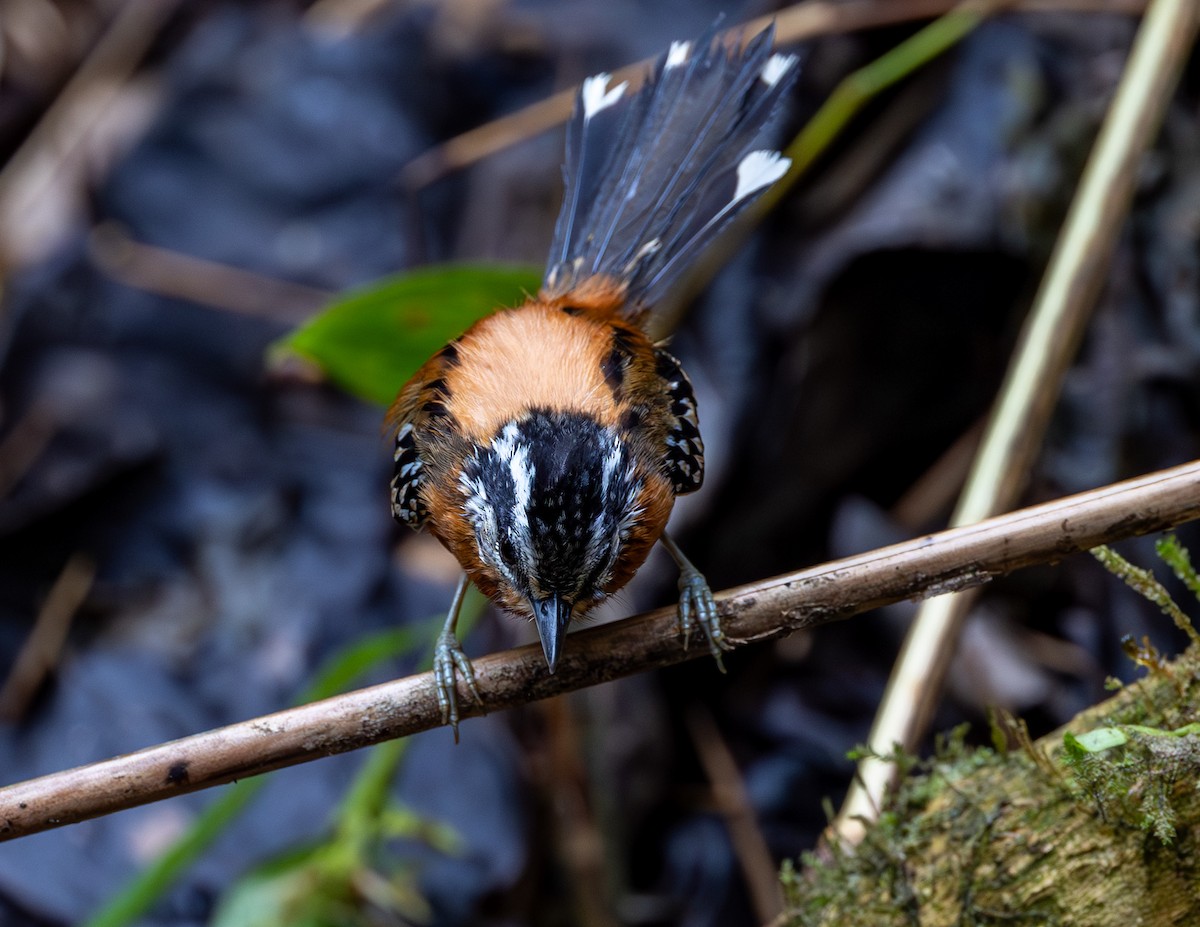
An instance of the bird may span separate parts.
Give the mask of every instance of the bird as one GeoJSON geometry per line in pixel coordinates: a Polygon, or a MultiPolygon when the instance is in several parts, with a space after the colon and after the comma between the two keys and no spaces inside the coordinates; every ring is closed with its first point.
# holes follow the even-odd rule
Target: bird
{"type": "Polygon", "coordinates": [[[483,708],[472,667],[455,635],[458,615],[469,582],[506,611],[535,622],[549,673],[557,668],[569,626],[628,583],[658,542],[680,567],[678,616],[684,647],[699,626],[717,660],[727,645],[711,588],[665,530],[676,497],[702,488],[705,456],[693,388],[679,361],[648,333],[657,312],[701,253],[740,215],[787,172],[791,161],[762,141],[776,131],[783,104],[798,71],[798,56],[773,51],[773,26],[744,42],[720,34],[715,24],[700,40],[672,42],[636,92],[603,72],[582,81],[567,129],[563,200],[541,289],[519,306],[496,310],[443,347],[401,388],[384,421],[394,440],[391,511],[399,523],[432,533],[464,569],[434,651],[434,676],[442,719],[458,735],[457,676],[483,708]]]}

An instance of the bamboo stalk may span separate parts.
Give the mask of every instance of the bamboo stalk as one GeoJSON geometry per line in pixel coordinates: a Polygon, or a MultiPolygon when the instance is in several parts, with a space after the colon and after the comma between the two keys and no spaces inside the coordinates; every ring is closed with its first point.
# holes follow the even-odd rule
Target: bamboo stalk
{"type": "MultiPolygon", "coordinates": [[[[950,524],[973,523],[1015,505],[1038,453],[1064,378],[1106,279],[1109,261],[1133,195],[1138,162],[1157,132],[1166,104],[1193,43],[1199,19],[1195,0],[1151,0],[1120,84],[1087,165],[1035,301],[967,483],[950,524]]],[[[974,595],[949,596],[923,604],[906,639],[871,732],[869,744],[878,754],[890,754],[894,744],[912,752],[926,729],[940,693],[964,615],[974,595]]],[[[864,759],[833,828],[844,842],[855,843],[862,835],[863,820],[873,820],[895,771],[888,763],[864,759]]]]}

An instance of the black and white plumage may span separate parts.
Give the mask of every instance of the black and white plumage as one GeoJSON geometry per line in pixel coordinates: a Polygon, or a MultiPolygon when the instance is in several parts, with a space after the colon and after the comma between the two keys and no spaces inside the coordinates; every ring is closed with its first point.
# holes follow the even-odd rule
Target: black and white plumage
{"type": "Polygon", "coordinates": [[[395,441],[393,476],[391,482],[391,509],[395,518],[415,530],[420,530],[429,514],[420,496],[423,464],[415,444],[413,426],[408,422],[398,430],[395,441]]]}
{"type": "Polygon", "coordinates": [[[704,449],[700,432],[695,395],[690,381],[678,359],[659,347],[655,352],[656,371],[665,383],[665,391],[670,398],[670,413],[672,424],[667,436],[664,466],[676,496],[698,491],[703,484],[704,470],[704,449]]]}
{"type": "MultiPolygon", "coordinates": [[[[502,608],[535,621],[550,673],[555,671],[570,623],[625,586],[660,541],[680,567],[679,625],[685,646],[693,629],[702,627],[714,657],[728,647],[715,598],[701,575],[664,531],[676,497],[701,488],[705,457],[692,388],[678,361],[655,340],[653,313],[695,257],[786,172],[790,162],[768,145],[779,104],[796,75],[796,57],[771,53],[772,29],[759,34],[741,49],[718,39],[715,29],[698,42],[674,42],[639,92],[600,74],[584,82],[568,132],[566,191],[543,287],[520,306],[483,318],[430,359],[400,391],[387,419],[396,437],[391,508],[400,522],[430,531],[457,558],[469,580],[502,608]]],[[[454,598],[435,651],[435,677],[444,719],[457,724],[456,678],[461,676],[478,702],[473,672],[454,634],[465,581],[454,598]]]]}
{"type": "Polygon", "coordinates": [[[463,468],[460,480],[468,513],[477,531],[481,556],[532,601],[556,595],[573,602],[595,600],[610,579],[616,556],[637,513],[636,502],[642,487],[619,435],[586,416],[564,411],[537,410],[521,421],[510,423],[485,447],[478,448],[463,468]]]}
{"type": "Polygon", "coordinates": [[[624,283],[631,311],[660,303],[691,261],[789,168],[791,162],[763,144],[775,131],[776,114],[797,73],[797,56],[772,53],[773,27],[755,35],[741,52],[731,48],[712,30],[697,42],[675,42],[658,61],[648,82],[635,93],[624,83],[612,86],[609,74],[599,74],[584,81],[567,133],[564,201],[555,231],[543,291],[550,295],[568,292],[582,280],[600,274],[624,283]]]}
{"type": "Polygon", "coordinates": [[[466,461],[458,481],[466,514],[474,530],[479,558],[529,603],[551,666],[555,666],[566,627],[573,614],[603,600],[630,530],[642,512],[637,502],[644,485],[620,435],[586,415],[543,408],[505,426],[488,445],[477,447],[466,461]]]}

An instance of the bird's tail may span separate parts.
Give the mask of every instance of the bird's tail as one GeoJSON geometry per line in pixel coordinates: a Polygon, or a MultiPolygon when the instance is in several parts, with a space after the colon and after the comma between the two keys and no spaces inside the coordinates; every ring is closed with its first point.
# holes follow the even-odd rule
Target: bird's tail
{"type": "Polygon", "coordinates": [[[661,302],[694,257],[784,173],[791,163],[765,143],[775,126],[779,104],[797,75],[797,57],[771,53],[773,27],[758,34],[740,51],[721,40],[714,29],[698,42],[674,42],[639,91],[629,93],[626,82],[612,87],[608,73],[584,80],[567,133],[564,200],[556,228],[542,291],[548,296],[562,296],[595,275],[604,275],[623,287],[632,314],[661,302]]]}

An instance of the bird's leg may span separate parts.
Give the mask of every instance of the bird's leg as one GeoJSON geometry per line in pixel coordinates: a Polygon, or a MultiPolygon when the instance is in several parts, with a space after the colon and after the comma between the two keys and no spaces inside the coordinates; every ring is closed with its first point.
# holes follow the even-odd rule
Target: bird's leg
{"type": "Polygon", "coordinates": [[[675,561],[680,570],[678,586],[680,593],[678,612],[681,632],[685,650],[688,645],[693,627],[698,623],[706,635],[710,651],[724,673],[722,652],[731,648],[720,625],[720,618],[714,596],[705,578],[683,553],[670,536],[664,532],[660,539],[664,547],[675,561]]]}
{"type": "Polygon", "coordinates": [[[461,674],[474,700],[482,708],[483,702],[477,688],[473,669],[455,634],[456,625],[469,582],[468,576],[464,573],[457,586],[444,626],[437,639],[435,646],[433,666],[438,701],[444,725],[448,724],[453,728],[455,743],[459,741],[458,728],[459,717],[457,700],[456,673],[461,674]]]}

